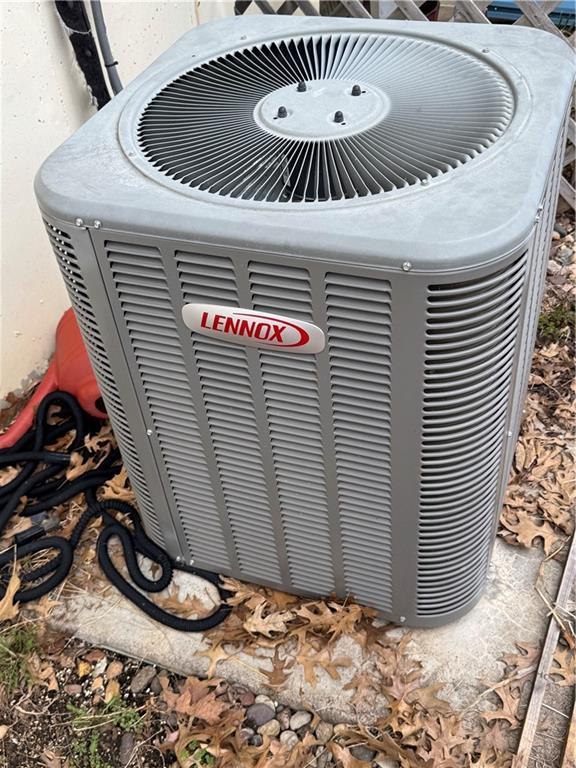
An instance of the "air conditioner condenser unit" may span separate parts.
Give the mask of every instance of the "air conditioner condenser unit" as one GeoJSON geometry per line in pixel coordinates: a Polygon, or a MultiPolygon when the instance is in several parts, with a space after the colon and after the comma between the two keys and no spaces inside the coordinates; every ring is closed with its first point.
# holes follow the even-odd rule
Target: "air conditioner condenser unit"
{"type": "Polygon", "coordinates": [[[352,595],[393,620],[415,626],[439,625],[467,612],[482,593],[522,411],[559,184],[573,72],[569,48],[562,40],[535,30],[480,25],[257,16],[204,25],[186,34],[49,158],[38,174],[36,188],[47,231],[69,292],[149,535],[173,556],[200,567],[297,593],[352,595]]]}

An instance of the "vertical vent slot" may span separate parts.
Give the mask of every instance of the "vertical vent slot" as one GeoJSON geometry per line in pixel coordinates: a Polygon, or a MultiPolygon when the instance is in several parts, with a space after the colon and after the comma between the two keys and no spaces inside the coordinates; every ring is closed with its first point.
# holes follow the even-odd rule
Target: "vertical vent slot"
{"type": "MultiPolygon", "coordinates": [[[[294,355],[276,351],[260,353],[261,371],[271,445],[290,575],[294,588],[328,594],[334,589],[331,553],[318,377],[316,358],[312,355],[294,355]]],[[[303,269],[251,261],[248,268],[254,309],[313,322],[309,272],[303,269]]]]}
{"type": "Polygon", "coordinates": [[[123,242],[107,242],[105,246],[108,260],[149,408],[156,436],[189,548],[194,558],[224,569],[230,567],[199,431],[187,372],[178,340],[178,328],[160,253],[157,249],[123,242]]]}
{"type": "Polygon", "coordinates": [[[506,268],[484,278],[455,284],[430,286],[428,291],[426,335],[418,554],[418,613],[422,616],[435,616],[457,610],[476,598],[484,583],[493,538],[499,481],[505,447],[505,434],[526,269],[525,254],[506,268]]]}
{"type": "Polygon", "coordinates": [[[338,492],[345,580],[347,589],[359,600],[389,611],[392,600],[391,475],[390,453],[391,337],[391,294],[389,281],[329,272],[326,277],[326,292],[330,373],[336,459],[336,478],[338,492]]]}
{"type": "Polygon", "coordinates": [[[106,353],[86,289],[84,281],[69,235],[60,229],[45,221],[45,225],[53,249],[58,261],[91,361],[119,447],[141,510],[143,514],[147,531],[158,544],[164,546],[164,539],[154,511],[154,505],[150,496],[138,455],[120,399],[106,353]]]}
{"type": "MultiPolygon", "coordinates": [[[[246,578],[279,582],[280,576],[268,489],[262,459],[262,454],[255,412],[250,370],[245,348],[210,339],[199,334],[192,334],[192,345],[201,386],[212,443],[229,521],[242,574],[246,578]]],[[[177,252],[177,265],[184,301],[220,304],[231,306],[239,306],[234,268],[229,258],[177,252]]]]}

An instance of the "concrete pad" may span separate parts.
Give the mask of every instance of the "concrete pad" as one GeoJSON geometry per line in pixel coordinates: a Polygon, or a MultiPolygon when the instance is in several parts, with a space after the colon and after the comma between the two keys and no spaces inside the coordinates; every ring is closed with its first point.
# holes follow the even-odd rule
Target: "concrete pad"
{"type": "MultiPolygon", "coordinates": [[[[430,681],[445,684],[444,695],[458,711],[481,712],[483,702],[477,699],[482,690],[481,680],[496,680],[501,677],[502,667],[498,660],[503,653],[515,650],[515,641],[538,642],[543,638],[547,621],[546,607],[535,589],[536,581],[543,592],[554,596],[561,571],[560,565],[553,561],[543,562],[540,551],[513,548],[498,540],[495,547],[486,594],[468,615],[442,628],[411,631],[410,654],[421,662],[430,681]]],[[[210,645],[202,635],[182,633],[162,626],[147,617],[110,587],[102,594],[74,590],[63,594],[63,602],[50,618],[52,625],[92,644],[149,662],[183,675],[205,676],[210,662],[204,654],[210,645]]],[[[352,663],[350,667],[340,669],[340,680],[334,680],[322,670],[318,670],[318,685],[312,686],[305,682],[302,667],[296,663],[282,690],[270,689],[261,669],[271,669],[270,649],[262,648],[257,655],[238,652],[217,665],[216,674],[231,681],[245,684],[257,693],[266,693],[287,706],[317,711],[325,719],[335,722],[373,721],[385,712],[386,705],[383,697],[363,708],[349,704],[354,692],[342,688],[361,670],[370,669],[370,660],[353,637],[342,637],[333,649],[333,656],[348,656],[352,663]]],[[[178,574],[181,595],[188,592],[210,600],[205,583],[188,574],[178,574]]],[[[395,629],[396,634],[408,631],[395,629]]]]}

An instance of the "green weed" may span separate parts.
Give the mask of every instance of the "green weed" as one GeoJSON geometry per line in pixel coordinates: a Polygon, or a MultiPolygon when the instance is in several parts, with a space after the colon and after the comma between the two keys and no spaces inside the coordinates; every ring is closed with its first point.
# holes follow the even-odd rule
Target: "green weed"
{"type": "Polygon", "coordinates": [[[541,344],[549,344],[555,342],[559,343],[564,342],[574,337],[575,315],[576,305],[572,300],[568,302],[559,304],[549,311],[541,314],[538,323],[538,339],[541,344]]]}
{"type": "Polygon", "coordinates": [[[35,630],[31,625],[9,627],[7,631],[0,633],[0,685],[10,694],[16,690],[22,681],[30,682],[30,673],[28,665],[28,660],[31,654],[38,650],[38,645],[35,630]]]}

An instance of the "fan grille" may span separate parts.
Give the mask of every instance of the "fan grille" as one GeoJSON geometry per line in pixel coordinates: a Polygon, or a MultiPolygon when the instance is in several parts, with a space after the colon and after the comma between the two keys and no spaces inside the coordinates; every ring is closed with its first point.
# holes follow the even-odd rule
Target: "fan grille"
{"type": "Polygon", "coordinates": [[[201,64],[179,76],[154,95],[140,114],[137,139],[141,152],[156,171],[183,186],[226,197],[270,203],[317,203],[379,195],[427,181],[462,165],[492,145],[506,129],[513,112],[513,95],[506,81],[494,68],[473,56],[445,45],[402,36],[367,34],[326,34],[273,41],[239,49],[201,64]]]}

